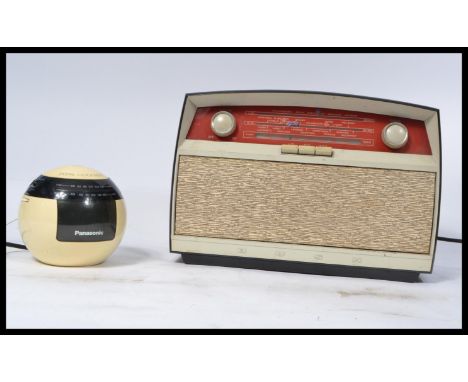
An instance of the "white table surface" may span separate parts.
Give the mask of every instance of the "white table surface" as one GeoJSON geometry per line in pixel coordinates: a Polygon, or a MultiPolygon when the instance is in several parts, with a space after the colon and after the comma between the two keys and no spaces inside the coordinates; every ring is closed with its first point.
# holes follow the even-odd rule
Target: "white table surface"
{"type": "MultiPolygon", "coordinates": [[[[406,283],[366,279],[298,274],[183,264],[178,254],[170,254],[168,248],[168,221],[169,189],[159,190],[125,190],[129,215],[126,235],[121,245],[105,263],[94,267],[66,268],[49,266],[34,260],[29,252],[7,248],[7,328],[461,328],[461,244],[438,242],[433,274],[421,274],[421,283],[406,283]]],[[[7,238],[11,241],[19,241],[14,225],[9,225],[7,238]]],[[[17,209],[16,203],[9,203],[8,213],[13,219],[17,209]]],[[[21,192],[13,194],[19,200],[21,192]]]]}

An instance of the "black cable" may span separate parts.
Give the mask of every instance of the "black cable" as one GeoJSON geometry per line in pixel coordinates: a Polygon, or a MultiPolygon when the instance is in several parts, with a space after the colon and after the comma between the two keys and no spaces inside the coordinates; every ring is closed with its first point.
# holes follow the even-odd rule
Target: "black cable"
{"type": "Polygon", "coordinates": [[[462,243],[462,239],[449,238],[445,237],[438,236],[437,239],[437,240],[449,242],[462,243]]]}
{"type": "Polygon", "coordinates": [[[20,249],[22,249],[26,250],[28,248],[24,245],[15,243],[7,242],[6,241],[6,246],[9,247],[20,249]]]}
{"type": "MultiPolygon", "coordinates": [[[[6,246],[9,247],[20,249],[22,249],[26,250],[28,248],[24,245],[15,243],[7,242],[6,241],[6,246]]],[[[7,227],[12,223],[18,220],[18,218],[14,218],[16,219],[12,220],[6,224],[7,227]]]]}

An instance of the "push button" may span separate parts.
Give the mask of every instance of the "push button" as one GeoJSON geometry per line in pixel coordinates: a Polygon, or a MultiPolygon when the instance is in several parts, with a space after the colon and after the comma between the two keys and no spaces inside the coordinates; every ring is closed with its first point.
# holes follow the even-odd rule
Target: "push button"
{"type": "Polygon", "coordinates": [[[285,144],[281,146],[281,153],[286,154],[292,154],[309,155],[328,156],[332,156],[333,152],[332,147],[310,146],[302,146],[285,144]]]}
{"type": "Polygon", "coordinates": [[[322,156],[332,156],[333,152],[333,151],[332,147],[316,147],[315,151],[315,155],[322,156]]]}
{"type": "Polygon", "coordinates": [[[316,147],[314,146],[299,146],[298,151],[299,154],[304,155],[315,155],[316,149],[316,147]]]}
{"type": "Polygon", "coordinates": [[[298,146],[296,145],[282,145],[281,148],[281,153],[286,154],[298,154],[298,146]]]}

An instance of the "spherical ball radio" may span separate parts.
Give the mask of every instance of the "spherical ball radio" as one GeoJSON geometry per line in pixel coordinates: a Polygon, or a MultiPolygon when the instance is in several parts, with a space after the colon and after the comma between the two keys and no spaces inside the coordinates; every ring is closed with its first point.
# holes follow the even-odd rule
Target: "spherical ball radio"
{"type": "Polygon", "coordinates": [[[123,198],[118,188],[110,179],[94,169],[80,166],[66,166],[53,169],[44,173],[32,182],[22,199],[19,214],[19,225],[22,238],[27,248],[37,260],[51,265],[62,266],[87,266],[102,263],[116,248],[122,239],[126,223],[126,211],[123,198]]]}

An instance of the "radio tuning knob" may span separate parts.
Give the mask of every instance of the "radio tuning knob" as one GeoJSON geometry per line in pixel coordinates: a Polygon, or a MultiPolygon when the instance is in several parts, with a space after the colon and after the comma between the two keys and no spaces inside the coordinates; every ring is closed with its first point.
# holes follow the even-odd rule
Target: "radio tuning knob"
{"type": "Polygon", "coordinates": [[[382,139],[386,146],[392,149],[398,149],[402,147],[407,144],[408,138],[408,131],[405,125],[401,123],[397,122],[392,122],[385,127],[382,132],[382,139]]]}
{"type": "Polygon", "coordinates": [[[230,113],[226,111],[219,111],[212,116],[211,123],[211,129],[217,136],[222,137],[226,137],[232,134],[236,128],[236,121],[234,116],[230,113]]]}

